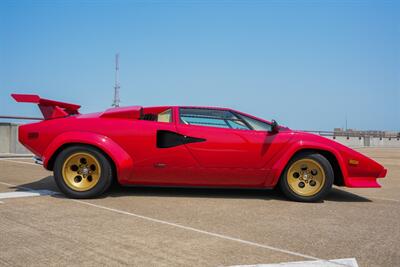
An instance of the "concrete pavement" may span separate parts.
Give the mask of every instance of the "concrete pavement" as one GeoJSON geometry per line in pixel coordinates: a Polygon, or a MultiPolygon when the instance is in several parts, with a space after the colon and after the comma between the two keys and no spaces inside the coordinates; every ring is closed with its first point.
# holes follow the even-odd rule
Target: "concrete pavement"
{"type": "MultiPolygon", "coordinates": [[[[183,266],[220,266],[261,264],[285,262],[355,258],[360,266],[400,266],[400,224],[400,149],[363,148],[359,151],[374,158],[389,170],[388,177],[380,180],[383,189],[357,189],[335,188],[324,202],[308,204],[288,201],[275,191],[251,190],[149,188],[121,188],[116,186],[105,196],[98,199],[78,201],[65,198],[61,194],[1,199],[0,208],[0,265],[20,266],[25,265],[88,265],[183,266]]],[[[0,193],[33,190],[43,190],[58,191],[53,181],[51,173],[38,166],[32,165],[29,159],[0,160],[0,193]]]]}

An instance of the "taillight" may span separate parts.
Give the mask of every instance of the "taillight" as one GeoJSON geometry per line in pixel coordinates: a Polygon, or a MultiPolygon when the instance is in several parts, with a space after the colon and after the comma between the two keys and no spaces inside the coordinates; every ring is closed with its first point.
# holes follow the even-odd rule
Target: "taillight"
{"type": "Polygon", "coordinates": [[[28,139],[37,139],[39,137],[39,133],[37,132],[28,132],[28,139]]]}

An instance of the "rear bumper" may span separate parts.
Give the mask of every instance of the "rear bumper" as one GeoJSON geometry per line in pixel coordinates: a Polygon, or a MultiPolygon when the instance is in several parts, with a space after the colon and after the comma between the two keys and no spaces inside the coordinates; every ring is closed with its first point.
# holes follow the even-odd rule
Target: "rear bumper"
{"type": "Polygon", "coordinates": [[[36,164],[43,165],[43,161],[40,157],[36,156],[33,157],[33,158],[36,164]]]}

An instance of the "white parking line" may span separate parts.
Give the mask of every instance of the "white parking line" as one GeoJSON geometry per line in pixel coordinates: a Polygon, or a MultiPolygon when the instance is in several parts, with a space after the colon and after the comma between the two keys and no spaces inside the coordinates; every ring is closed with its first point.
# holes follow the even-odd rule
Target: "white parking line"
{"type": "Polygon", "coordinates": [[[0,155],[0,159],[32,159],[33,157],[34,156],[26,157],[12,157],[14,156],[6,157],[1,157],[0,155]]]}
{"type": "Polygon", "coordinates": [[[29,188],[25,187],[12,184],[4,182],[0,182],[0,184],[11,187],[15,187],[29,191],[34,191],[34,189],[29,188]]]}
{"type": "Polygon", "coordinates": [[[22,191],[10,192],[6,192],[0,193],[0,199],[21,198],[24,197],[33,197],[40,196],[51,195],[55,194],[55,192],[47,190],[37,190],[33,191],[31,190],[29,191],[22,191]]]}
{"type": "Polygon", "coordinates": [[[358,267],[358,264],[355,258],[347,258],[343,259],[339,259],[329,260],[329,262],[323,261],[309,261],[289,262],[285,262],[273,264],[266,264],[246,265],[241,265],[229,266],[232,267],[324,267],[337,266],[338,264],[347,266],[352,267],[358,267]]]}
{"type": "Polygon", "coordinates": [[[400,202],[400,200],[390,198],[378,197],[372,197],[366,196],[366,197],[374,199],[387,201],[400,202]]]}
{"type": "Polygon", "coordinates": [[[31,165],[38,166],[42,166],[40,165],[35,163],[20,161],[3,158],[0,158],[0,161],[4,161],[9,162],[18,163],[31,165]]]}
{"type": "MultiPolygon", "coordinates": [[[[36,190],[29,188],[12,184],[3,182],[0,182],[0,184],[11,187],[18,188],[25,190],[25,191],[10,192],[6,192],[0,193],[0,199],[18,198],[25,197],[30,197],[41,196],[59,194],[58,192],[47,190],[36,190]]],[[[0,204],[4,204],[4,202],[0,201],[0,204]]]]}

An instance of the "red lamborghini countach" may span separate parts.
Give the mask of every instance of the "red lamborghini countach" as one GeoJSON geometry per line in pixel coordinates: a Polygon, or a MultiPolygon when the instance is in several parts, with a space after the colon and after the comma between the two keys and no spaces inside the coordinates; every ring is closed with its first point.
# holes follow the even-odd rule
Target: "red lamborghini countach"
{"type": "Polygon", "coordinates": [[[171,106],[146,107],[136,106],[109,109],[102,112],[90,114],[80,114],[78,105],[44,99],[36,95],[15,94],[11,96],[18,102],[37,103],[44,117],[40,122],[26,124],[19,127],[19,141],[33,152],[46,169],[53,171],[56,184],[63,193],[72,198],[92,198],[100,195],[108,189],[113,179],[124,185],[183,186],[253,188],[273,188],[277,186],[290,200],[309,202],[320,200],[330,191],[332,185],[352,187],[380,187],[376,179],[386,175],[386,169],[375,161],[351,149],[336,142],[317,135],[296,131],[280,126],[274,121],[270,122],[232,109],[211,107],[171,106]]]}

